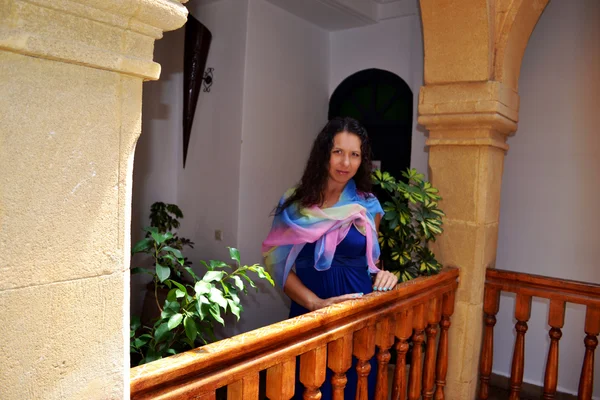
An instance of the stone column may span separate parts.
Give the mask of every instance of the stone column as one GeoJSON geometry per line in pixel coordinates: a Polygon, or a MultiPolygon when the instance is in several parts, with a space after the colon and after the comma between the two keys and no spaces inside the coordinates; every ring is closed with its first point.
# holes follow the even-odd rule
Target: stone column
{"type": "Polygon", "coordinates": [[[186,22],[187,11],[180,1],[164,0],[0,0],[0,216],[0,399],[129,399],[129,273],[131,186],[134,147],[140,133],[142,86],[143,80],[159,78],[160,66],[152,61],[154,41],[166,30],[176,29],[186,22]]]}
{"type": "Polygon", "coordinates": [[[460,267],[460,282],[449,340],[449,363],[446,394],[449,400],[474,399],[478,383],[478,368],[482,336],[482,315],[483,293],[486,269],[495,266],[497,243],[502,175],[507,137],[517,130],[519,102],[518,81],[521,62],[529,37],[548,0],[465,0],[453,1],[421,0],[424,42],[425,87],[421,87],[419,105],[419,122],[429,130],[429,165],[431,182],[440,190],[443,200],[440,205],[447,215],[444,226],[445,232],[432,247],[442,264],[460,267]]]}

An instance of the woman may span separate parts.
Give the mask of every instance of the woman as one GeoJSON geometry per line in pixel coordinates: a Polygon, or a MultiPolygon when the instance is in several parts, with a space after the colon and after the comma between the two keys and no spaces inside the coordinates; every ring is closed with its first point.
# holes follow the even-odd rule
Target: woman
{"type": "MultiPolygon", "coordinates": [[[[386,271],[380,271],[375,265],[379,257],[377,232],[383,211],[377,199],[371,194],[371,150],[366,130],[353,118],[334,118],[326,124],[315,140],[302,179],[297,187],[288,191],[282,198],[276,210],[272,228],[263,245],[265,260],[277,283],[292,300],[290,318],[349,299],[356,298],[373,291],[387,291],[395,287],[398,278],[386,271]]],[[[351,368],[347,373],[348,382],[345,391],[345,398],[354,398],[357,380],[355,368],[351,368]]],[[[331,399],[330,370],[327,379],[321,390],[323,399],[331,399]]],[[[372,368],[369,378],[369,394],[372,399],[375,387],[375,365],[372,361],[372,368]]],[[[296,397],[301,396],[302,390],[296,389],[296,397]]]]}

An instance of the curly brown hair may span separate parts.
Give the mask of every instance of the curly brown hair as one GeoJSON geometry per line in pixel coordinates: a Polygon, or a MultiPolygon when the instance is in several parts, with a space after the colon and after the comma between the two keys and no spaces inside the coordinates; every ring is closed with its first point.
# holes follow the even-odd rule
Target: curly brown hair
{"type": "Polygon", "coordinates": [[[278,214],[292,204],[297,202],[301,208],[317,205],[323,203],[323,196],[328,180],[329,174],[328,169],[335,136],[339,133],[346,132],[356,135],[361,141],[361,164],[353,178],[358,192],[365,196],[371,195],[372,188],[371,173],[371,148],[366,129],[355,119],[348,117],[335,117],[328,122],[315,139],[302,177],[294,193],[280,205],[276,209],[275,213],[278,214]]]}

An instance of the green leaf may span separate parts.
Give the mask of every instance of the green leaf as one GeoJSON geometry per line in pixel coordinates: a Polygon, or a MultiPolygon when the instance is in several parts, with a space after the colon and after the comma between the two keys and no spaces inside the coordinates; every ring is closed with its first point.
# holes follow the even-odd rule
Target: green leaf
{"type": "Polygon", "coordinates": [[[201,320],[203,320],[207,317],[204,305],[208,305],[210,304],[209,300],[205,297],[204,296],[200,296],[195,305],[197,311],[199,315],[201,320]]]}
{"type": "Polygon", "coordinates": [[[231,268],[231,266],[222,261],[214,260],[210,260],[209,263],[212,268],[231,268]]]}
{"type": "Polygon", "coordinates": [[[150,238],[144,238],[136,243],[132,249],[131,251],[132,255],[141,252],[145,252],[152,248],[153,240],[150,238]]]}
{"type": "Polygon", "coordinates": [[[266,279],[273,286],[274,286],[274,282],[269,273],[267,273],[263,267],[257,264],[256,264],[248,268],[252,271],[256,272],[260,279],[266,279]]]}
{"type": "Polygon", "coordinates": [[[194,287],[194,291],[198,294],[204,294],[209,293],[214,284],[204,281],[197,281],[194,287]]]}
{"type": "Polygon", "coordinates": [[[207,263],[205,261],[201,260],[200,263],[206,267],[208,271],[212,271],[215,269],[207,263]]]}
{"type": "Polygon", "coordinates": [[[208,271],[204,276],[202,279],[203,281],[208,282],[216,281],[221,280],[226,273],[222,271],[208,271]]]}
{"type": "Polygon", "coordinates": [[[140,318],[139,316],[132,316],[130,322],[130,329],[133,331],[135,331],[141,327],[141,323],[140,318]]]}
{"type": "Polygon", "coordinates": [[[194,272],[190,267],[184,267],[185,270],[191,275],[194,280],[200,280],[200,279],[194,272]]]}
{"type": "Polygon", "coordinates": [[[176,301],[176,289],[172,289],[168,292],[167,297],[167,301],[172,302],[176,301]]]}
{"type": "Polygon", "coordinates": [[[238,321],[239,321],[240,317],[240,313],[242,310],[238,303],[235,302],[235,301],[228,299],[227,301],[230,307],[232,313],[236,316],[238,321]]]}
{"type": "Polygon", "coordinates": [[[235,284],[239,290],[244,290],[244,284],[242,280],[239,276],[235,275],[231,276],[231,278],[232,279],[233,279],[235,284]]]}
{"type": "Polygon", "coordinates": [[[167,323],[161,323],[156,329],[154,332],[154,338],[155,342],[159,342],[168,334],[170,329],[169,328],[167,323]]]}
{"type": "Polygon", "coordinates": [[[185,286],[178,282],[174,281],[171,282],[178,288],[185,293],[187,293],[187,291],[185,287],[185,286]]]}
{"type": "Polygon", "coordinates": [[[235,288],[232,287],[231,289],[232,289],[230,293],[229,294],[229,298],[238,304],[240,303],[240,299],[236,292],[235,293],[235,288]]]}
{"type": "Polygon", "coordinates": [[[180,325],[183,319],[183,315],[179,313],[175,314],[176,315],[171,316],[168,322],[168,328],[169,330],[173,330],[175,328],[180,325]]]}
{"type": "MultiPolygon", "coordinates": [[[[165,305],[161,314],[161,319],[169,318],[173,315],[179,312],[180,308],[180,306],[179,302],[166,300],[165,305]]],[[[177,290],[178,289],[172,289],[173,292],[177,290]]]]}
{"type": "Polygon", "coordinates": [[[251,287],[256,288],[256,286],[254,282],[247,276],[245,272],[240,272],[239,275],[240,276],[246,280],[250,285],[251,287]]]}
{"type": "Polygon", "coordinates": [[[164,248],[163,246],[163,250],[169,252],[179,259],[183,259],[184,258],[180,250],[173,248],[169,246],[165,246],[164,248]]]}
{"type": "Polygon", "coordinates": [[[224,321],[220,315],[220,309],[218,304],[217,303],[213,303],[209,309],[209,311],[212,316],[216,321],[220,323],[224,326],[224,321]]]}
{"type": "Polygon", "coordinates": [[[220,282],[222,287],[223,292],[225,297],[229,296],[230,292],[230,289],[233,290],[235,289],[229,283],[225,282],[220,282]]]}
{"type": "Polygon", "coordinates": [[[188,317],[186,316],[184,320],[184,326],[186,335],[188,339],[192,342],[196,339],[197,333],[197,328],[193,318],[188,317]]]}
{"type": "Polygon", "coordinates": [[[223,293],[218,289],[216,287],[212,287],[208,296],[211,302],[217,303],[220,306],[226,311],[227,307],[227,302],[225,298],[223,297],[223,293]]]}
{"type": "Polygon", "coordinates": [[[236,261],[239,266],[240,263],[240,254],[237,248],[229,247],[230,258],[236,261]]]}
{"type": "Polygon", "coordinates": [[[161,283],[168,279],[171,271],[170,268],[166,267],[163,266],[158,263],[156,263],[156,274],[158,278],[161,283]]]}
{"type": "Polygon", "coordinates": [[[173,237],[173,234],[169,232],[163,233],[161,233],[157,231],[150,231],[151,235],[154,240],[158,245],[162,244],[173,237]]]}
{"type": "Polygon", "coordinates": [[[134,340],[133,344],[135,348],[139,348],[138,349],[147,343],[152,339],[152,336],[148,334],[144,334],[134,340]]]}

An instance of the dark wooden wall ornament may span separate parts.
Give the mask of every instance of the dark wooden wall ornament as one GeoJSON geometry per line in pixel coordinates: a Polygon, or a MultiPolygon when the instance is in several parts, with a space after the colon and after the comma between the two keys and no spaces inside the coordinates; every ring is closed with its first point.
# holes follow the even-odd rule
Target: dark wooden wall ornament
{"type": "MultiPolygon", "coordinates": [[[[190,14],[185,28],[184,63],[184,96],[183,119],[183,167],[185,168],[194,115],[200,90],[204,79],[204,72],[212,38],[211,32],[199,21],[190,14]]],[[[211,85],[212,83],[212,70],[211,72],[211,85]]]]}

